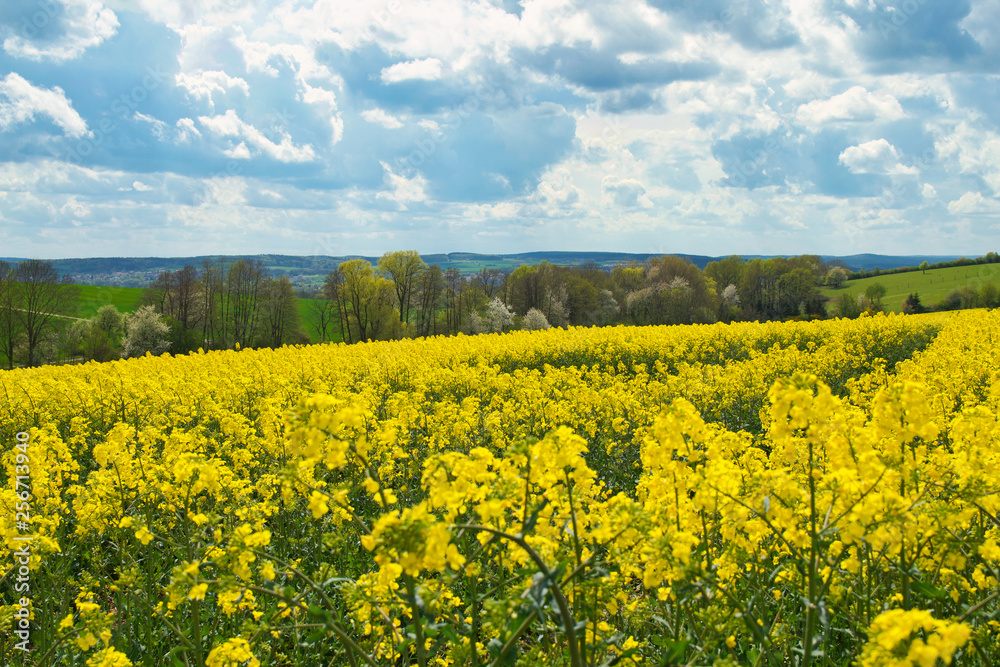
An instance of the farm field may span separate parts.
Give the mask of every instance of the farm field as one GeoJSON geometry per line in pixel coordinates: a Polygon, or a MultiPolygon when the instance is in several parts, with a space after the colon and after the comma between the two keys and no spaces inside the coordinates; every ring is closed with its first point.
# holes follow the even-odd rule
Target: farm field
{"type": "Polygon", "coordinates": [[[885,275],[847,281],[840,289],[825,287],[821,289],[821,293],[832,300],[845,293],[849,293],[855,296],[862,294],[869,285],[878,282],[885,286],[887,291],[882,303],[889,312],[901,312],[902,304],[910,293],[918,293],[922,304],[927,307],[940,302],[953,290],[969,285],[978,290],[984,283],[992,283],[1000,286],[1000,265],[992,264],[982,264],[969,266],[944,268],[885,275]]]}
{"type": "Polygon", "coordinates": [[[634,665],[997,665],[1000,661],[997,584],[1000,534],[1000,344],[1000,312],[978,311],[807,322],[592,328],[195,354],[0,372],[3,485],[0,494],[0,556],[7,585],[0,587],[0,663],[17,665],[634,665]],[[28,570],[13,570],[28,535],[32,536],[28,570]],[[17,631],[24,596],[32,613],[21,636],[17,631]],[[15,594],[17,576],[29,589],[15,594]]]}

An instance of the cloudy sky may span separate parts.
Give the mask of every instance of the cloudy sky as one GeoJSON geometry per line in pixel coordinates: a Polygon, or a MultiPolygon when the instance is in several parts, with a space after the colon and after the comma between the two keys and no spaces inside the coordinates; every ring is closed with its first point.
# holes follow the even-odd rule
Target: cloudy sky
{"type": "Polygon", "coordinates": [[[389,250],[511,252],[542,250],[775,254],[978,254],[1000,249],[1000,0],[128,0],[1,0],[0,22],[0,256],[59,257],[263,253],[376,255],[389,250]]]}

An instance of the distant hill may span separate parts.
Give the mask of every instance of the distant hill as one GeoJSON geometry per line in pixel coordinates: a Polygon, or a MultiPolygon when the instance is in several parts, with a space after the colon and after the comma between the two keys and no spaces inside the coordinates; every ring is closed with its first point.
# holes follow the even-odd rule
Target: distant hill
{"type": "MultiPolygon", "coordinates": [[[[115,257],[62,259],[52,260],[57,270],[82,284],[115,286],[146,287],[160,272],[177,270],[188,264],[200,267],[204,260],[223,257],[231,261],[254,258],[261,260],[273,275],[286,275],[299,287],[317,286],[324,276],[346,260],[360,258],[376,263],[379,258],[375,256],[304,256],[264,254],[230,256],[210,255],[183,257],[115,257]]],[[[513,269],[523,264],[532,264],[544,261],[565,266],[592,262],[605,269],[623,262],[642,262],[661,253],[585,252],[563,251],[537,251],[511,254],[450,253],[422,255],[426,263],[439,265],[443,269],[456,268],[466,276],[485,268],[513,269]]],[[[851,270],[893,269],[906,266],[917,266],[924,261],[931,263],[955,260],[959,256],[895,256],[871,254],[860,254],[848,256],[821,256],[826,261],[838,260],[851,270]]],[[[687,259],[702,269],[710,262],[722,257],[670,253],[687,259]]],[[[770,258],[775,256],[743,255],[747,258],[770,258]]],[[[5,258],[9,261],[17,261],[21,258],[5,258]]]]}

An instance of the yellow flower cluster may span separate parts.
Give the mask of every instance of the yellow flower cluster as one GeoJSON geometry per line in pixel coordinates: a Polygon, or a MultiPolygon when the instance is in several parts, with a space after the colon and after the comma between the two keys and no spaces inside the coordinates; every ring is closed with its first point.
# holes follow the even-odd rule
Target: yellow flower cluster
{"type": "MultiPolygon", "coordinates": [[[[952,315],[868,317],[847,321],[557,330],[377,343],[234,351],[0,372],[0,436],[9,444],[20,430],[30,433],[33,552],[34,619],[62,618],[61,625],[34,630],[33,639],[54,664],[128,665],[148,655],[206,665],[388,664],[449,665],[726,664],[991,665],[1000,662],[997,589],[1000,564],[1000,346],[992,343],[1000,322],[997,312],[965,311],[952,315]]],[[[0,562],[14,563],[17,497],[12,480],[0,489],[0,562]]],[[[0,454],[8,481],[16,474],[13,447],[0,454]]],[[[0,649],[8,656],[16,638],[0,628],[0,649]]],[[[17,601],[1,591],[2,619],[17,601]]]]}

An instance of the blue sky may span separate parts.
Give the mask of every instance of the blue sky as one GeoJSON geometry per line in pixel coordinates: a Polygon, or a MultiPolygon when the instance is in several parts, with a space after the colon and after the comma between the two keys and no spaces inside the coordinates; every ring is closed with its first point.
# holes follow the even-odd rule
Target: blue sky
{"type": "Polygon", "coordinates": [[[463,251],[600,250],[711,254],[980,254],[997,249],[1000,198],[1000,0],[396,0],[4,0],[0,7],[0,256],[65,257],[270,253],[344,255],[415,249],[423,253],[463,251]]]}

